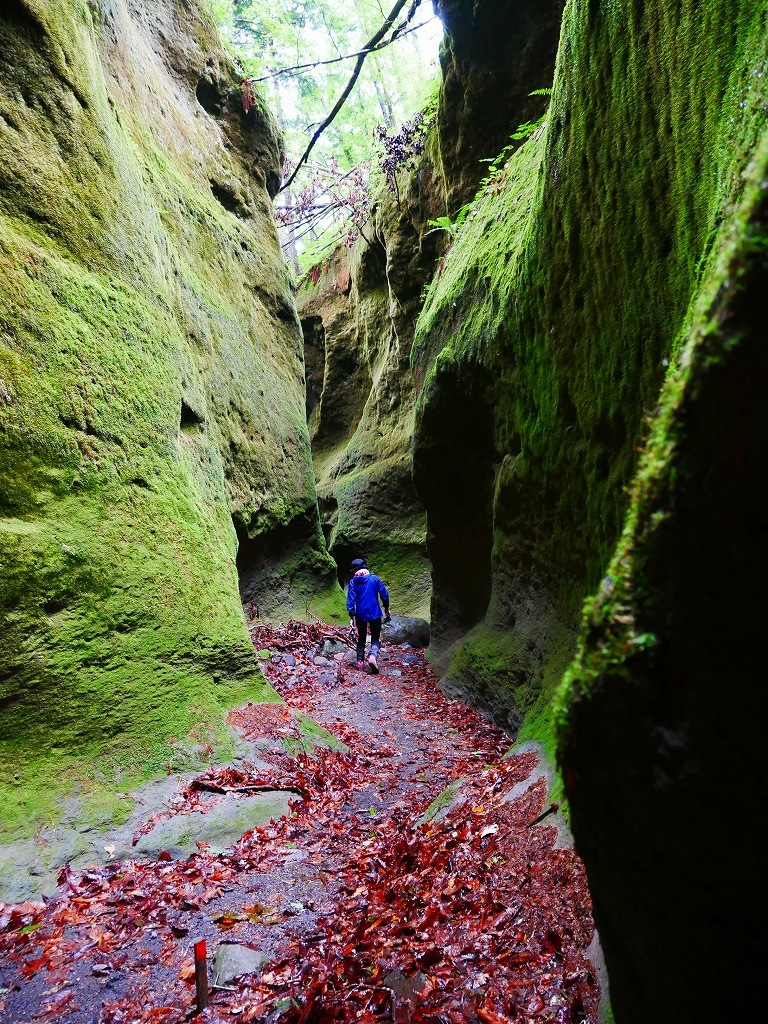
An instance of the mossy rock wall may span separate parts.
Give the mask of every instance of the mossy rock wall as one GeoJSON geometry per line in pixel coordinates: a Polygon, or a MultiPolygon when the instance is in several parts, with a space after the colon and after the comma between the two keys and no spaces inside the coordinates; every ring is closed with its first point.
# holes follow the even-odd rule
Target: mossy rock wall
{"type": "Polygon", "coordinates": [[[454,215],[473,195],[480,179],[485,176],[487,159],[492,158],[508,143],[510,134],[521,124],[537,120],[547,107],[547,98],[532,93],[551,86],[565,0],[436,0],[435,6],[445,30],[441,54],[442,78],[438,119],[441,161],[446,189],[447,215],[454,215]]]}
{"type": "Polygon", "coordinates": [[[684,335],[705,270],[745,189],[744,172],[757,145],[765,118],[765,10],[762,4],[593,3],[571,0],[565,8],[552,102],[545,126],[525,143],[479,198],[430,290],[416,333],[413,362],[422,380],[414,445],[414,479],[428,515],[428,549],[433,566],[432,639],[450,686],[476,700],[503,724],[554,745],[550,698],[575,642],[582,599],[602,579],[628,511],[627,491],[663,380],[684,335]],[[511,663],[502,686],[487,686],[482,651],[497,651],[499,635],[508,643],[511,663]]]}
{"type": "MultiPolygon", "coordinates": [[[[307,408],[322,521],[329,550],[338,563],[340,581],[347,583],[350,559],[363,556],[390,588],[393,612],[404,615],[428,617],[431,581],[426,549],[426,519],[412,482],[411,445],[417,388],[409,361],[414,329],[425,289],[434,271],[440,240],[428,231],[429,212],[445,203],[429,153],[412,181],[403,175],[398,196],[381,189],[369,224],[353,249],[339,252],[305,279],[297,299],[304,330],[308,387],[307,408]]],[[[336,615],[347,615],[341,600],[336,615]]]]}
{"type": "MultiPolygon", "coordinates": [[[[765,865],[758,824],[766,785],[764,749],[768,699],[765,683],[765,580],[768,573],[768,477],[766,473],[768,361],[768,121],[763,91],[762,140],[746,176],[743,200],[724,216],[677,359],[672,361],[631,494],[631,505],[622,537],[596,596],[587,603],[576,657],[559,694],[560,755],[578,849],[587,865],[596,918],[606,954],[617,1021],[718,1022],[727,1003],[730,1014],[749,1013],[751,998],[744,977],[744,936],[757,934],[765,918],[765,865]]],[[[755,8],[753,19],[718,26],[746,47],[753,29],[755,45],[740,100],[751,106],[768,74],[764,48],[768,25],[755,8]]]]}
{"type": "MultiPolygon", "coordinates": [[[[547,100],[529,95],[532,90],[551,84],[564,0],[550,0],[544,4],[465,0],[442,0],[437,6],[446,31],[441,56],[442,81],[435,126],[415,174],[402,173],[395,196],[382,187],[375,203],[372,219],[353,250],[338,254],[305,279],[298,298],[304,331],[308,386],[307,406],[324,533],[345,581],[350,558],[362,554],[393,587],[393,607],[403,613],[428,617],[431,585],[424,508],[413,487],[412,454],[416,397],[420,383],[409,362],[414,334],[428,286],[440,271],[449,236],[431,228],[432,219],[454,215],[487,171],[485,160],[494,157],[520,122],[540,116],[547,100]]],[[[447,481],[452,501],[457,490],[447,481]]],[[[434,615],[441,617],[439,600],[434,615]]]]}
{"type": "Polygon", "coordinates": [[[288,556],[320,586],[327,584],[330,563],[322,552],[304,406],[300,328],[270,212],[282,162],[280,135],[262,104],[244,115],[237,76],[220,46],[208,4],[161,0],[150,5],[79,0],[12,0],[0,13],[0,558],[0,702],[2,839],[56,815],[57,793],[76,787],[85,795],[124,789],[130,780],[224,748],[223,710],[243,699],[275,699],[255,665],[238,594],[236,529],[256,539],[295,524],[288,556]]]}

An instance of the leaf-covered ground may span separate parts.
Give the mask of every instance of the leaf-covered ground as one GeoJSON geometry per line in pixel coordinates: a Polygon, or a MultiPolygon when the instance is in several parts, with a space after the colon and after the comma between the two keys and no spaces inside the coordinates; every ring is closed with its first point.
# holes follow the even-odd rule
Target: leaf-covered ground
{"type": "Polygon", "coordinates": [[[49,902],[0,906],[0,1020],[9,1021],[54,1020],[111,1024],[187,1020],[195,1010],[193,942],[206,937],[210,955],[221,942],[238,942],[260,950],[269,958],[265,970],[215,990],[200,1020],[316,1024],[326,1021],[465,1022],[596,1022],[600,985],[585,952],[594,934],[584,870],[572,850],[556,848],[557,830],[547,823],[546,786],[542,779],[511,801],[504,799],[537,765],[534,753],[503,759],[509,739],[466,706],[442,696],[423,654],[402,646],[383,649],[381,676],[367,676],[343,660],[316,666],[313,659],[329,629],[292,624],[255,630],[255,647],[275,653],[265,672],[290,706],[322,724],[347,745],[345,752],[317,746],[310,754],[296,718],[286,706],[249,706],[232,714],[232,724],[260,749],[257,760],[209,770],[182,791],[167,814],[201,814],[226,791],[244,798],[263,787],[289,789],[297,794],[292,815],[249,833],[227,852],[204,847],[186,861],[123,862],[60,876],[59,896],[49,902]],[[460,791],[426,825],[418,822],[434,798],[461,777],[460,791]]]}

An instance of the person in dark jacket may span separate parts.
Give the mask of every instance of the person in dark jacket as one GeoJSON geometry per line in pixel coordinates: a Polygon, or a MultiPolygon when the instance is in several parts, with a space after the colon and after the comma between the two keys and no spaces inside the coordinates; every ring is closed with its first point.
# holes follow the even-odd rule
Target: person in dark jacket
{"type": "Polygon", "coordinates": [[[363,559],[352,560],[351,567],[353,574],[349,584],[347,599],[347,609],[351,617],[351,625],[357,627],[357,666],[360,670],[365,667],[365,647],[368,629],[370,629],[371,641],[368,663],[368,671],[373,674],[379,673],[378,662],[382,616],[380,601],[384,611],[385,621],[390,621],[389,604],[389,595],[386,587],[379,577],[371,573],[363,559]]]}

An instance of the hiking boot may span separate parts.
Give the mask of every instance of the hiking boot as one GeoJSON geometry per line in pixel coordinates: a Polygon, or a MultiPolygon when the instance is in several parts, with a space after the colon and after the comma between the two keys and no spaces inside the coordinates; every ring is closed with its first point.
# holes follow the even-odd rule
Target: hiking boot
{"type": "Polygon", "coordinates": [[[368,659],[368,672],[371,674],[379,674],[379,670],[376,657],[374,655],[370,655],[368,659]]]}

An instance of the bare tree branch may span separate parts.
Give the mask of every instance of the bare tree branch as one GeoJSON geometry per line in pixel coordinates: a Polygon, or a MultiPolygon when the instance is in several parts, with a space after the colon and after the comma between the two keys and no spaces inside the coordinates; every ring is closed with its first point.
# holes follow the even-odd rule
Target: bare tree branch
{"type": "Polygon", "coordinates": [[[375,47],[329,59],[316,61],[278,69],[265,76],[248,79],[253,85],[285,75],[294,75],[303,70],[333,64],[380,51],[406,36],[423,28],[435,18],[430,18],[429,20],[413,26],[395,34],[375,47]]]}
{"type": "MultiPolygon", "coordinates": [[[[316,144],[325,130],[333,121],[343,106],[352,91],[359,76],[367,56],[378,45],[391,29],[399,14],[410,0],[397,0],[382,26],[366,44],[357,57],[354,69],[346,86],[333,108],[317,129],[286,183],[282,185],[280,192],[291,185],[316,144]]],[[[412,17],[419,5],[420,0],[411,0],[412,5],[408,17],[412,17]]]]}

